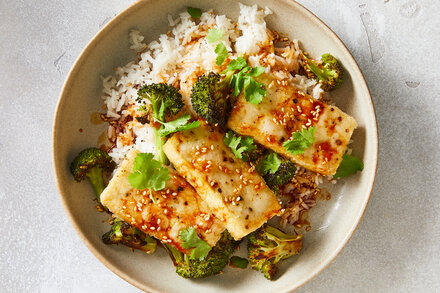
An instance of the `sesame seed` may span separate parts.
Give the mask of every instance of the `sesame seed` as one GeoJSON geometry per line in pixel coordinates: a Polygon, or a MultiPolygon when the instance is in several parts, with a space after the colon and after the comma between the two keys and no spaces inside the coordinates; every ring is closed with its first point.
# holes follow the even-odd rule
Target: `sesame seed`
{"type": "Polygon", "coordinates": [[[212,150],[214,150],[214,145],[211,145],[210,148],[212,150]]]}
{"type": "Polygon", "coordinates": [[[152,226],[151,225],[150,230],[153,230],[153,232],[156,228],[152,226]]]}
{"type": "Polygon", "coordinates": [[[200,150],[200,148],[198,144],[196,147],[196,150],[200,150]]]}
{"type": "Polygon", "coordinates": [[[157,220],[157,224],[160,224],[161,221],[160,218],[157,220]]]}
{"type": "Polygon", "coordinates": [[[164,209],[164,214],[167,214],[168,212],[168,210],[166,209],[164,209]]]}
{"type": "Polygon", "coordinates": [[[159,227],[158,226],[157,231],[160,231],[161,229],[161,227],[159,227]]]}
{"type": "Polygon", "coordinates": [[[240,170],[239,169],[235,169],[235,172],[238,174],[240,174],[240,170]]]}
{"type": "Polygon", "coordinates": [[[193,155],[198,156],[200,155],[200,151],[198,151],[193,155]]]}
{"type": "Polygon", "coordinates": [[[172,195],[173,196],[177,196],[177,192],[173,192],[172,195]]]}

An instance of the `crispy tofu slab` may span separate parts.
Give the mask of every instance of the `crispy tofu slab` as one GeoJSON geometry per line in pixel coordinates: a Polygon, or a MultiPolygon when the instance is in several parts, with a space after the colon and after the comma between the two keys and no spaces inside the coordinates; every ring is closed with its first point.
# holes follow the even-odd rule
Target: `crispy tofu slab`
{"type": "Polygon", "coordinates": [[[255,141],[272,150],[290,159],[297,164],[312,171],[326,175],[332,175],[336,172],[353,132],[357,125],[355,119],[334,106],[330,106],[314,99],[309,95],[302,93],[290,84],[284,85],[278,83],[267,75],[263,75],[258,79],[267,86],[267,93],[262,102],[257,105],[251,104],[245,100],[244,96],[240,95],[233,109],[228,121],[228,127],[239,134],[253,137],[255,141]],[[304,154],[294,155],[289,152],[281,145],[290,138],[292,133],[297,131],[304,127],[308,128],[312,126],[316,127],[315,140],[312,146],[305,150],[304,154]]]}
{"type": "Polygon", "coordinates": [[[235,239],[240,239],[255,230],[272,217],[280,212],[281,207],[274,193],[268,188],[263,179],[249,164],[235,157],[231,150],[223,143],[224,133],[214,127],[204,124],[196,129],[177,133],[168,140],[164,147],[164,151],[176,169],[196,190],[209,206],[213,214],[223,222],[230,233],[235,239]]]}
{"type": "Polygon", "coordinates": [[[188,183],[174,171],[170,169],[170,179],[162,191],[152,191],[156,202],[155,204],[150,198],[148,190],[137,190],[132,187],[128,181],[128,177],[132,170],[135,158],[139,151],[133,150],[127,156],[118,169],[106,188],[103,192],[100,197],[102,204],[108,208],[113,214],[148,234],[166,243],[172,244],[185,253],[190,252],[181,248],[180,243],[179,234],[180,230],[193,226],[196,230],[199,236],[207,242],[210,246],[214,246],[220,238],[225,228],[221,221],[220,221],[212,215],[209,208],[196,192],[192,186],[188,183]]]}

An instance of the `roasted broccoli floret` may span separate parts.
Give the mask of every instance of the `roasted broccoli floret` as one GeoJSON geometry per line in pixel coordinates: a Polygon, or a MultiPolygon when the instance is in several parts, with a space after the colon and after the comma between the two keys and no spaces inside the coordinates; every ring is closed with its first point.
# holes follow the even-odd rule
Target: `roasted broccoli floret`
{"type": "Polygon", "coordinates": [[[267,174],[263,175],[263,178],[270,189],[276,193],[278,192],[280,186],[281,186],[287,183],[292,179],[295,174],[296,170],[296,166],[294,163],[287,159],[282,159],[282,161],[277,171],[273,174],[272,175],[269,171],[267,174]]]}
{"type": "Polygon", "coordinates": [[[104,189],[105,185],[102,172],[105,171],[111,172],[116,167],[116,163],[112,159],[106,152],[100,149],[96,148],[87,148],[80,152],[73,161],[70,166],[70,170],[75,180],[79,182],[83,180],[87,177],[90,181],[94,189],[98,202],[100,202],[100,195],[104,189]]]}
{"type": "Polygon", "coordinates": [[[177,274],[184,278],[202,278],[214,275],[219,274],[224,267],[228,264],[229,260],[237,245],[229,233],[225,231],[219,241],[212,249],[206,257],[202,260],[194,259],[196,260],[190,260],[189,256],[188,256],[173,246],[167,244],[163,244],[172,259],[175,266],[177,274]]]}
{"type": "Polygon", "coordinates": [[[173,116],[180,112],[184,105],[181,95],[176,88],[171,85],[164,83],[156,83],[154,84],[147,85],[138,90],[138,102],[142,101],[142,99],[146,99],[150,100],[152,108],[154,118],[158,118],[160,121],[164,121],[164,115],[173,116]],[[163,104],[164,110],[162,114],[160,109],[163,104]]]}
{"type": "Polygon", "coordinates": [[[278,262],[291,256],[299,253],[302,247],[302,235],[297,235],[287,234],[274,227],[267,225],[265,225],[248,236],[248,258],[252,268],[257,271],[261,271],[268,280],[273,280],[278,270],[276,266],[278,262]]]}
{"type": "Polygon", "coordinates": [[[198,114],[209,122],[223,126],[226,124],[228,114],[231,109],[231,105],[229,97],[230,95],[230,89],[226,82],[220,82],[221,76],[218,74],[212,72],[207,75],[200,76],[194,84],[192,88],[191,101],[193,108],[198,114]]]}
{"type": "MultiPolygon", "coordinates": [[[[152,116],[156,121],[165,122],[165,116],[173,116],[180,112],[184,105],[181,94],[179,93],[177,89],[170,85],[163,83],[157,83],[144,86],[138,92],[138,96],[137,101],[141,103],[143,99],[148,99],[151,103],[152,116]]],[[[167,165],[168,163],[167,157],[163,151],[163,146],[166,139],[159,134],[159,129],[155,128],[155,134],[156,156],[158,161],[167,165]]]]}
{"type": "Polygon", "coordinates": [[[113,224],[110,231],[106,233],[102,236],[102,239],[105,244],[122,244],[129,247],[147,252],[149,254],[153,253],[156,250],[157,244],[156,240],[138,229],[121,220],[116,218],[114,219],[113,224]]]}
{"type": "Polygon", "coordinates": [[[263,158],[266,154],[267,153],[267,149],[255,142],[256,148],[249,152],[247,152],[247,156],[249,157],[249,162],[250,162],[255,165],[257,165],[258,161],[263,158]]]}
{"type": "Polygon", "coordinates": [[[329,91],[339,88],[342,84],[344,75],[342,66],[335,57],[328,53],[322,55],[320,61],[315,61],[310,59],[303,53],[303,68],[306,74],[310,78],[317,79],[322,85],[322,90],[329,91]]]}

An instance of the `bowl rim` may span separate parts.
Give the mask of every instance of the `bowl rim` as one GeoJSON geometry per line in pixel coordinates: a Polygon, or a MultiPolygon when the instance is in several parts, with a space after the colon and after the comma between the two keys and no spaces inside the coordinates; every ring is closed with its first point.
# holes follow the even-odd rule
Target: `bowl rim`
{"type": "MultiPolygon", "coordinates": [[[[76,75],[82,62],[84,62],[88,54],[96,45],[103,36],[127,17],[140,5],[145,5],[155,0],[138,0],[124,9],[115,16],[96,33],[81,52],[73,64],[65,80],[57,102],[52,128],[52,164],[58,193],[65,211],[73,227],[82,241],[95,257],[111,271],[124,280],[137,288],[146,292],[162,292],[148,286],[139,282],[116,266],[106,257],[89,241],[87,236],[82,232],[74,218],[72,211],[68,208],[68,204],[63,195],[63,188],[59,179],[62,167],[59,163],[59,156],[56,151],[57,143],[56,138],[60,128],[58,122],[60,118],[59,113],[65,95],[69,88],[68,87],[69,80],[76,75]]],[[[331,39],[340,45],[347,52],[348,61],[356,74],[360,77],[362,82],[369,97],[368,102],[374,114],[374,124],[375,126],[374,137],[377,143],[372,145],[377,149],[372,153],[376,156],[373,165],[374,171],[369,179],[369,188],[366,192],[368,195],[363,202],[360,214],[354,222],[343,240],[335,250],[315,268],[311,274],[294,286],[287,287],[281,292],[291,292],[303,286],[314,278],[324,270],[339,255],[350,240],[358,227],[365,213],[366,209],[371,197],[377,173],[379,156],[379,144],[378,127],[375,107],[372,98],[368,85],[360,68],[353,56],[344,43],[336,34],[333,30],[312,12],[301,4],[293,0],[278,0],[299,10],[303,15],[328,34],[331,39]]]]}

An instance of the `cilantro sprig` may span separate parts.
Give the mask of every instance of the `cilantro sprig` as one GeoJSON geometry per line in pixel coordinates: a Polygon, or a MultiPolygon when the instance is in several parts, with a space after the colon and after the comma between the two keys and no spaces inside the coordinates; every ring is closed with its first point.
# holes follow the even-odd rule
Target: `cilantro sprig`
{"type": "Polygon", "coordinates": [[[221,42],[216,45],[215,52],[217,55],[216,60],[216,64],[219,66],[221,66],[226,58],[228,57],[228,52],[226,47],[223,42],[221,42]]]}
{"type": "Polygon", "coordinates": [[[243,160],[244,161],[248,161],[249,157],[248,158],[247,152],[251,152],[251,151],[256,149],[256,147],[252,138],[250,137],[242,137],[234,134],[234,132],[230,131],[225,135],[224,142],[224,144],[228,146],[232,151],[236,157],[243,160]]]}
{"type": "MultiPolygon", "coordinates": [[[[217,54],[216,61],[217,66],[221,66],[226,58],[228,57],[228,53],[227,49],[225,45],[221,40],[216,46],[215,49],[215,53],[217,54]]],[[[223,36],[223,31],[219,29],[215,28],[211,28],[208,32],[206,39],[208,43],[214,43],[219,41],[223,36]]]]}
{"type": "Polygon", "coordinates": [[[198,121],[194,121],[190,123],[187,123],[190,118],[191,118],[190,114],[186,114],[174,120],[169,122],[164,122],[157,120],[155,120],[164,126],[159,130],[158,134],[162,137],[164,137],[175,132],[188,130],[199,127],[200,126],[200,122],[198,121]]]}
{"type": "Polygon", "coordinates": [[[167,181],[170,179],[169,170],[165,167],[158,161],[154,159],[154,155],[150,153],[138,153],[134,161],[134,165],[132,171],[128,177],[130,185],[134,188],[141,190],[145,189],[149,189],[150,193],[150,197],[155,204],[154,198],[152,194],[152,190],[158,191],[164,189],[167,181]]]}
{"type": "Polygon", "coordinates": [[[266,89],[264,84],[258,82],[254,79],[265,72],[265,67],[261,66],[253,67],[249,66],[245,58],[239,57],[236,59],[231,61],[224,72],[221,73],[225,75],[225,80],[229,80],[229,86],[233,91],[233,96],[238,96],[242,92],[244,92],[245,99],[252,104],[259,104],[262,100],[266,93],[266,89]]]}
{"type": "Polygon", "coordinates": [[[190,15],[192,18],[196,19],[200,17],[201,17],[202,13],[201,9],[199,8],[187,7],[187,11],[190,15]]]}
{"type": "Polygon", "coordinates": [[[283,143],[283,147],[290,153],[296,155],[303,154],[306,149],[310,147],[313,143],[314,141],[315,127],[309,127],[308,129],[304,128],[299,131],[292,133],[292,138],[289,140],[283,143]]]}
{"type": "Polygon", "coordinates": [[[188,227],[190,228],[180,230],[179,237],[182,242],[181,247],[185,249],[190,249],[192,248],[190,256],[190,260],[196,259],[203,260],[208,254],[212,249],[210,245],[198,236],[196,231],[194,227],[188,227]]]}
{"type": "Polygon", "coordinates": [[[268,172],[271,174],[275,174],[276,172],[279,168],[281,164],[281,160],[280,159],[276,153],[272,152],[261,160],[256,167],[258,172],[263,175],[267,174],[268,172]]]}
{"type": "Polygon", "coordinates": [[[223,37],[223,31],[220,29],[216,28],[212,28],[208,30],[208,35],[207,33],[206,39],[208,43],[213,43],[218,41],[219,40],[223,37]]]}
{"type": "Polygon", "coordinates": [[[357,171],[363,171],[364,167],[364,165],[362,161],[358,158],[347,154],[343,154],[342,160],[338,168],[336,173],[333,176],[335,179],[349,176],[350,175],[357,173],[357,171]]]}

